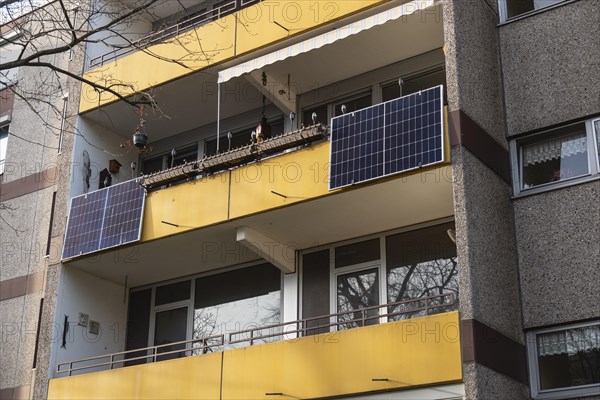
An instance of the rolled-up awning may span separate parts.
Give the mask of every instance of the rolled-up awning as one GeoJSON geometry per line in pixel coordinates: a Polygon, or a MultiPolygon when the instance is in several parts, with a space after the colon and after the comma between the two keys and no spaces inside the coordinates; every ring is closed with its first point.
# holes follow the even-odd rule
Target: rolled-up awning
{"type": "Polygon", "coordinates": [[[219,76],[218,83],[224,83],[231,79],[264,67],[265,66],[324,46],[371,28],[402,17],[413,14],[418,11],[426,9],[434,6],[434,0],[414,0],[399,6],[374,15],[337,29],[314,37],[287,47],[236,65],[219,72],[219,76]]]}

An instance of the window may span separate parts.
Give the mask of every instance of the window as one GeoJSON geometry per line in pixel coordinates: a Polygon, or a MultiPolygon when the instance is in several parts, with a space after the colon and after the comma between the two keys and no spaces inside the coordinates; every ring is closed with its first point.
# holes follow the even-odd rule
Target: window
{"type": "Polygon", "coordinates": [[[0,127],[0,175],[2,175],[4,171],[5,162],[7,147],[9,127],[9,125],[5,125],[0,127]]]}
{"type": "MultiPolygon", "coordinates": [[[[392,82],[382,86],[382,101],[385,102],[391,100],[423,90],[431,88],[440,85],[446,86],[446,75],[444,66],[419,74],[410,76],[403,78],[404,81],[401,93],[397,78],[394,82],[392,82]]],[[[447,104],[447,96],[444,90],[444,104],[447,104]]]]}
{"type": "Polygon", "coordinates": [[[600,393],[600,321],[574,325],[566,327],[546,329],[528,333],[527,339],[532,396],[537,399],[552,399],[577,397],[596,394],[600,393]]]}
{"type": "MultiPolygon", "coordinates": [[[[133,350],[155,345],[168,345],[159,349],[159,353],[171,352],[157,357],[158,361],[198,354],[202,351],[218,351],[223,350],[222,346],[213,345],[210,349],[199,350],[203,341],[196,342],[192,345],[188,344],[169,345],[167,344],[193,339],[202,339],[207,337],[256,327],[276,324],[280,323],[281,299],[281,271],[271,264],[260,264],[216,274],[202,276],[154,286],[150,288],[134,289],[130,292],[127,325],[126,350],[133,350]]],[[[137,360],[127,361],[125,365],[134,365],[146,362],[146,351],[129,353],[128,358],[143,357],[137,360]]],[[[277,339],[254,339],[254,344],[277,339]]],[[[245,345],[228,344],[228,348],[245,345]]]]}
{"type": "Polygon", "coordinates": [[[326,104],[313,108],[305,110],[302,115],[302,124],[305,126],[313,126],[313,121],[312,117],[313,113],[316,113],[316,120],[315,118],[316,123],[321,123],[325,125],[329,125],[328,112],[328,106],[329,105],[326,104]]]}
{"type": "Polygon", "coordinates": [[[372,105],[372,96],[371,91],[370,91],[336,100],[335,102],[324,104],[302,110],[302,119],[301,123],[305,126],[309,126],[313,125],[312,114],[316,112],[316,123],[320,123],[326,125],[330,125],[330,119],[343,114],[342,109],[343,104],[346,108],[346,113],[348,113],[368,107],[372,105]]]}
{"type": "Polygon", "coordinates": [[[513,177],[515,194],[524,193],[534,193],[552,188],[560,187],[598,176],[599,170],[598,157],[600,153],[600,145],[597,132],[600,128],[600,120],[577,123],[558,128],[515,141],[511,146],[513,161],[513,177]]]}
{"type": "Polygon", "coordinates": [[[399,233],[382,235],[366,240],[330,246],[324,249],[307,252],[302,255],[302,300],[302,318],[306,319],[324,316],[330,313],[339,313],[337,321],[326,318],[319,318],[309,321],[308,326],[316,329],[306,331],[309,335],[329,331],[329,327],[316,328],[337,322],[335,329],[347,329],[389,321],[450,311],[458,308],[458,268],[455,245],[447,234],[448,229],[454,229],[454,224],[450,222],[399,233]]]}
{"type": "Polygon", "coordinates": [[[348,113],[368,107],[372,105],[371,94],[370,94],[359,96],[361,97],[347,99],[336,104],[334,108],[334,117],[336,117],[345,114],[342,110],[342,106],[346,106],[345,112],[348,113]]]}
{"type": "Polygon", "coordinates": [[[522,15],[526,13],[542,9],[566,1],[564,0],[499,0],[499,4],[501,19],[502,22],[509,20],[512,18],[522,15]]]}
{"type": "MultiPolygon", "coordinates": [[[[221,132],[219,140],[219,153],[221,153],[251,144],[251,133],[256,130],[260,121],[251,127],[244,129],[232,132],[231,142],[227,137],[227,133],[221,132]]],[[[274,137],[283,133],[284,127],[283,118],[277,117],[278,118],[269,120],[268,123],[271,127],[270,137],[274,137]]],[[[214,136],[205,141],[204,150],[205,148],[205,156],[212,156],[216,154],[217,142],[214,136]]]]}
{"type": "Polygon", "coordinates": [[[183,148],[176,149],[174,159],[172,156],[171,152],[162,155],[149,158],[143,160],[142,173],[146,175],[150,174],[181,165],[188,162],[197,160],[197,145],[193,143],[193,145],[183,148]]]}
{"type": "MultiPolygon", "coordinates": [[[[453,224],[445,224],[419,230],[393,235],[386,237],[386,258],[387,296],[388,304],[396,304],[389,307],[388,312],[397,314],[390,318],[396,320],[425,315],[425,311],[410,312],[414,306],[408,307],[403,302],[452,292],[458,300],[458,268],[456,247],[447,234],[448,229],[454,229],[453,224]]],[[[419,304],[420,308],[429,307],[428,314],[434,314],[440,311],[448,311],[444,308],[435,308],[443,304],[444,297],[433,298],[428,304],[419,304]]]]}
{"type": "MultiPolygon", "coordinates": [[[[277,324],[281,322],[280,316],[281,296],[281,271],[268,263],[214,275],[198,278],[195,283],[195,297],[193,315],[193,328],[192,337],[196,339],[248,329],[277,324]]],[[[254,344],[277,340],[272,338],[254,339],[254,344]]],[[[213,346],[212,351],[223,350],[213,346]]],[[[228,347],[237,347],[231,343],[228,347]]]]}

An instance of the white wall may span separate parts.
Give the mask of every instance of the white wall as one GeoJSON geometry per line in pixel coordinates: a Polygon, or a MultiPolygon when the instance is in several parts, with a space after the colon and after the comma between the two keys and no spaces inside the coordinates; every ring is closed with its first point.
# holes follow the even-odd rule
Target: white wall
{"type": "Polygon", "coordinates": [[[132,175],[130,166],[133,161],[138,162],[138,151],[135,149],[131,149],[127,152],[127,148],[120,148],[120,144],[124,143],[128,140],[116,134],[116,133],[101,126],[89,120],[82,118],[78,118],[77,129],[80,134],[76,136],[74,147],[70,191],[70,197],[76,196],[86,193],[84,179],[84,171],[88,169],[84,167],[84,150],[90,159],[89,172],[90,175],[88,193],[93,191],[98,190],[100,171],[109,166],[109,160],[116,159],[122,166],[118,174],[112,174],[112,185],[132,179],[132,175]]]}
{"type": "MultiPolygon", "coordinates": [[[[57,303],[56,318],[53,329],[52,354],[49,374],[51,378],[57,376],[63,376],[55,373],[58,363],[123,351],[125,346],[126,314],[125,287],[96,277],[70,267],[63,267],[61,274],[61,280],[57,303]],[[89,315],[89,319],[100,322],[100,331],[98,335],[90,334],[87,327],[78,325],[78,314],[81,312],[89,315]],[[66,338],[66,348],[62,348],[65,315],[68,316],[69,327],[66,338]]],[[[95,371],[91,369],[83,373],[95,371]]]]}

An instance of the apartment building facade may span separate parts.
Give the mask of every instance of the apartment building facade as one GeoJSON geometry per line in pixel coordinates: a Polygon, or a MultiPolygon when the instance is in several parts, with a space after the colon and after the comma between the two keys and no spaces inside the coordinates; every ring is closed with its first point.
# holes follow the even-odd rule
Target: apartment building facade
{"type": "MultiPolygon", "coordinates": [[[[55,296],[48,291],[47,277],[59,274],[61,244],[66,224],[69,181],[79,97],[80,84],[75,80],[45,68],[18,66],[0,71],[0,316],[1,331],[0,352],[0,398],[31,398],[34,393],[37,360],[50,353],[51,338],[42,347],[40,337],[51,331],[51,326],[41,326],[44,301],[55,296]]],[[[60,35],[49,34],[63,15],[61,8],[55,2],[38,9],[27,9],[30,4],[2,4],[2,24],[0,28],[0,62],[2,66],[41,51],[51,51],[64,43],[60,35]],[[8,15],[14,16],[11,21],[6,20],[8,15]]],[[[50,63],[60,69],[78,75],[82,71],[84,46],[77,46],[66,52],[50,53],[34,61],[50,63]]],[[[70,15],[76,11],[67,4],[70,15]]]]}
{"type": "MultiPolygon", "coordinates": [[[[159,2],[115,34],[102,32],[87,45],[82,74],[87,81],[113,85],[120,97],[83,85],[74,118],[62,178],[51,186],[63,203],[54,206],[52,240],[61,253],[34,270],[46,278],[31,302],[26,291],[1,302],[2,307],[41,331],[36,341],[24,333],[8,335],[15,345],[3,346],[3,367],[17,364],[13,380],[2,380],[2,398],[208,398],[521,399],[600,398],[599,242],[600,236],[600,29],[594,17],[600,10],[598,0],[544,1],[488,0],[467,1],[228,1],[159,2]],[[37,303],[32,312],[15,311],[18,305],[37,303]]],[[[46,231],[48,224],[35,220],[31,229],[46,231]]],[[[13,262],[2,261],[2,283],[13,262]]],[[[10,124],[7,164],[13,154],[10,124]]],[[[102,2],[103,7],[118,9],[118,3],[102,2]]]]}

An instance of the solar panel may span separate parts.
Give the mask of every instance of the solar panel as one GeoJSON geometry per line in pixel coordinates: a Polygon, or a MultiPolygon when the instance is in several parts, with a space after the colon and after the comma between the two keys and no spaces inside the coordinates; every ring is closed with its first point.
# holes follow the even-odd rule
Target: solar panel
{"type": "Polygon", "coordinates": [[[90,253],[139,240],[141,232],[141,226],[145,194],[144,188],[140,185],[140,179],[136,179],[73,198],[71,204],[64,243],[62,259],[66,259],[90,253]]]}
{"type": "Polygon", "coordinates": [[[110,187],[106,207],[100,245],[101,249],[107,248],[139,240],[141,221],[143,213],[144,197],[144,188],[140,185],[139,181],[129,181],[122,184],[110,187]]]}
{"type": "Polygon", "coordinates": [[[442,85],[334,118],[331,122],[331,143],[330,178],[329,190],[331,190],[397,173],[423,167],[444,161],[444,147],[443,106],[442,85]]]}

